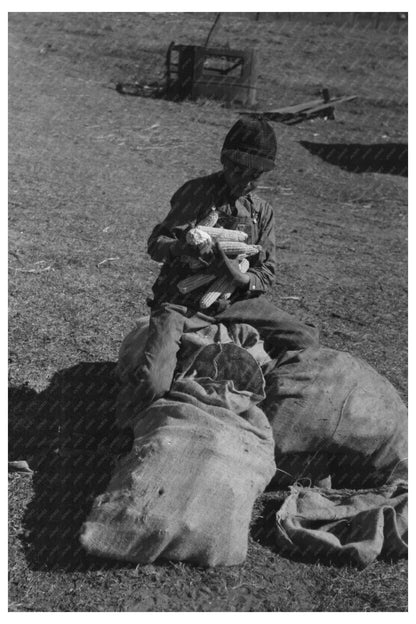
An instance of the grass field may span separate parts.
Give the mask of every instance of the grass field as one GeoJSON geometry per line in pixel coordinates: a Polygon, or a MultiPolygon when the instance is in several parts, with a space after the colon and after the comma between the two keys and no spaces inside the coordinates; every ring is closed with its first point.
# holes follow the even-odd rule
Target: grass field
{"type": "MultiPolygon", "coordinates": [[[[173,563],[139,568],[106,564],[67,554],[65,537],[55,530],[54,499],[42,499],[43,485],[57,466],[53,453],[54,401],[57,383],[92,370],[106,385],[122,339],[139,316],[147,313],[146,300],[159,267],[147,257],[145,242],[154,224],[167,213],[170,196],[187,179],[219,169],[219,154],[225,133],[238,117],[234,109],[212,101],[178,102],[121,95],[114,88],[117,81],[163,81],[165,51],[170,42],[203,44],[212,23],[213,14],[11,13],[9,19],[9,426],[11,459],[24,459],[44,445],[44,456],[33,475],[9,474],[10,611],[403,611],[407,609],[407,562],[391,563],[380,561],[362,571],[287,560],[250,538],[249,557],[242,567],[206,570],[173,563]],[[36,420],[46,404],[49,408],[47,423],[36,420]],[[45,552],[53,546],[55,557],[45,552]]],[[[322,344],[362,356],[395,385],[405,401],[407,397],[407,178],[403,169],[407,147],[407,31],[404,23],[386,19],[377,29],[371,21],[315,19],[264,16],[257,22],[245,15],[224,15],[211,44],[259,48],[258,106],[273,107],[310,100],[326,86],[332,95],[358,95],[357,99],[337,108],[335,121],[315,120],[291,127],[274,123],[278,144],[278,167],[264,178],[262,195],[273,204],[276,215],[279,275],[269,298],[278,306],[320,327],[322,344]],[[324,155],[326,146],[337,144],[338,158],[316,156],[316,143],[324,155]],[[354,156],[347,162],[339,158],[352,145],[354,156]]],[[[114,394],[108,380],[105,391],[110,405],[114,394]]]]}

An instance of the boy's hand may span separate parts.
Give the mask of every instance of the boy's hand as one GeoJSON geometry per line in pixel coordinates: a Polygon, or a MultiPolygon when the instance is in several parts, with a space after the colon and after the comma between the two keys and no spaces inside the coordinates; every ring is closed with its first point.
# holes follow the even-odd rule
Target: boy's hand
{"type": "Polygon", "coordinates": [[[217,242],[215,247],[216,263],[216,271],[221,275],[227,274],[232,277],[237,286],[242,289],[247,288],[250,281],[250,276],[246,273],[242,273],[239,267],[239,263],[238,259],[231,259],[227,257],[221,246],[220,242],[217,242]]]}
{"type": "Polygon", "coordinates": [[[198,257],[200,251],[196,247],[189,245],[186,240],[186,235],[183,235],[178,239],[173,242],[170,247],[170,252],[173,257],[183,256],[187,256],[198,257]]]}

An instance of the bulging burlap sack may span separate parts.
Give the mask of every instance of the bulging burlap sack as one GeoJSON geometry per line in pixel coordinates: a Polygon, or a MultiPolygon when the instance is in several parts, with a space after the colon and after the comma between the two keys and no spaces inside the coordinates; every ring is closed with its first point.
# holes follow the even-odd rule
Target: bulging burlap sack
{"type": "Polygon", "coordinates": [[[191,562],[203,566],[242,564],[246,556],[249,524],[255,498],[263,491],[275,472],[273,435],[266,416],[255,404],[263,399],[264,381],[257,363],[247,351],[233,344],[223,345],[211,345],[209,353],[199,352],[187,371],[175,381],[169,394],[155,402],[141,413],[134,426],[134,444],[131,452],[120,459],[106,492],[97,498],[82,531],[81,542],[90,554],[144,564],[159,559],[191,562]]]}
{"type": "Polygon", "coordinates": [[[276,448],[277,473],[274,482],[275,486],[282,487],[304,478],[313,481],[331,474],[334,487],[362,488],[378,486],[398,478],[407,479],[407,410],[398,393],[388,380],[379,374],[366,362],[348,353],[322,347],[320,348],[288,353],[266,377],[266,399],[261,406],[272,425],[276,448]]]}

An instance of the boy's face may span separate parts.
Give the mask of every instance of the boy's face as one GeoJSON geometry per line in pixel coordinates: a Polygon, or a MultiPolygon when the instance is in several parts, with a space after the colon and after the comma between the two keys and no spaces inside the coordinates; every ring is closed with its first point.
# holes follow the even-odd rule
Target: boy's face
{"type": "Polygon", "coordinates": [[[262,174],[263,170],[252,169],[240,164],[231,161],[227,159],[224,159],[223,164],[223,171],[226,182],[233,196],[238,197],[246,194],[256,188],[262,174]]]}

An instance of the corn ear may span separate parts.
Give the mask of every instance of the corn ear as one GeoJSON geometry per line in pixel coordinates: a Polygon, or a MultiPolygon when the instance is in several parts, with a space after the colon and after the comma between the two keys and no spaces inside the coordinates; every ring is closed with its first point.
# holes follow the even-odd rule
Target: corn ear
{"type": "Polygon", "coordinates": [[[183,294],[187,294],[200,287],[211,282],[217,277],[213,274],[197,273],[182,280],[178,282],[177,286],[179,291],[183,294]]]}
{"type": "Polygon", "coordinates": [[[203,309],[208,309],[221,295],[225,298],[229,298],[235,289],[235,284],[231,277],[227,276],[222,276],[216,280],[208,289],[205,294],[201,297],[200,302],[200,307],[203,309]]]}
{"type": "Polygon", "coordinates": [[[197,247],[201,247],[206,245],[207,243],[212,244],[212,240],[209,234],[199,227],[196,227],[189,230],[186,235],[186,241],[189,245],[197,247]]]}
{"type": "Polygon", "coordinates": [[[246,273],[248,270],[250,265],[248,260],[245,258],[244,258],[239,261],[239,268],[242,273],[246,273]]]}
{"type": "Polygon", "coordinates": [[[198,227],[202,226],[213,227],[215,226],[218,220],[219,216],[218,211],[217,213],[216,209],[212,209],[210,213],[197,224],[198,227]]]}
{"type": "Polygon", "coordinates": [[[197,228],[199,228],[205,232],[210,235],[213,240],[226,241],[239,241],[244,242],[247,238],[247,233],[239,230],[233,230],[217,227],[202,226],[198,225],[197,228]]]}
{"type": "Polygon", "coordinates": [[[260,247],[256,245],[249,245],[243,242],[229,241],[225,240],[221,240],[219,243],[221,248],[226,255],[233,256],[243,255],[247,257],[255,255],[259,253],[260,247]]]}

